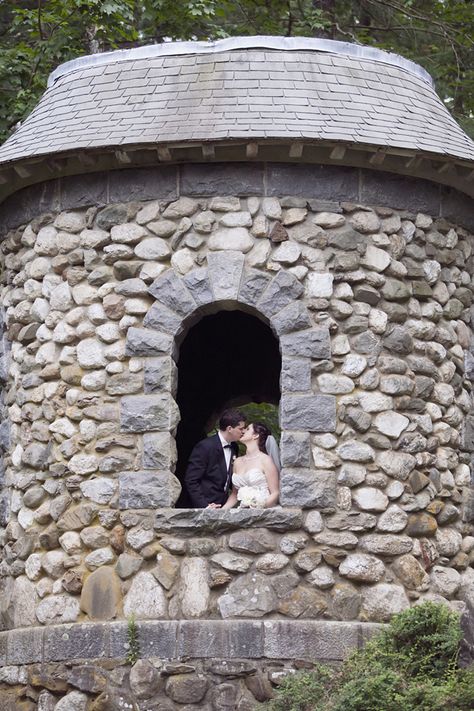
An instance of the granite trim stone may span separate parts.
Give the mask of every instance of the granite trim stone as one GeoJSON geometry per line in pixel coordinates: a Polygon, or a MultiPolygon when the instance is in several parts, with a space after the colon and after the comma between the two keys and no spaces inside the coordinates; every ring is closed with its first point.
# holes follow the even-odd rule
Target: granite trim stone
{"type": "MultiPolygon", "coordinates": [[[[398,175],[392,173],[331,165],[269,162],[262,164],[239,162],[230,164],[232,171],[242,172],[251,183],[252,190],[248,193],[257,196],[295,194],[294,189],[299,180],[301,197],[311,200],[317,199],[323,204],[326,199],[332,201],[331,211],[338,210],[340,201],[363,202],[370,204],[427,212],[435,216],[443,216],[469,229],[474,227],[472,199],[451,187],[443,186],[425,179],[398,175]],[[303,182],[303,176],[312,178],[305,189],[303,182]]],[[[109,185],[121,183],[120,193],[125,201],[132,191],[136,200],[155,199],[154,186],[161,181],[164,185],[175,184],[175,193],[168,192],[163,199],[173,200],[186,195],[197,195],[184,178],[186,166],[159,166],[151,173],[149,166],[126,170],[90,172],[86,176],[73,175],[42,182],[20,189],[0,205],[0,236],[11,229],[27,222],[42,213],[91,206],[113,204],[109,185]],[[137,185],[143,185],[143,192],[138,192],[137,185]]],[[[240,194],[230,176],[227,183],[224,178],[204,194],[209,197],[225,194],[240,194]]],[[[222,164],[222,176],[227,175],[226,168],[229,164],[214,163],[210,166],[198,165],[204,176],[219,169],[222,164]]]]}
{"type": "MultiPolygon", "coordinates": [[[[342,661],[352,649],[359,649],[368,637],[383,629],[384,625],[372,623],[313,620],[236,620],[141,620],[137,622],[141,658],[164,658],[170,660],[179,660],[196,658],[253,659],[304,659],[310,661],[342,661]]],[[[77,660],[124,659],[128,649],[128,622],[110,622],[57,625],[0,632],[0,645],[6,644],[5,665],[23,665],[35,663],[65,662],[77,660]]]]}

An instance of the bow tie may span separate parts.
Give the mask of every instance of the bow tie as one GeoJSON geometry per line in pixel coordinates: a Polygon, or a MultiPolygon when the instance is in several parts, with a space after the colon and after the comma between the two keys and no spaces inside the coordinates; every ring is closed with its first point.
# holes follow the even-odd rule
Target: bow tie
{"type": "Polygon", "coordinates": [[[227,445],[223,445],[223,449],[232,449],[231,444],[225,444],[227,445]]]}

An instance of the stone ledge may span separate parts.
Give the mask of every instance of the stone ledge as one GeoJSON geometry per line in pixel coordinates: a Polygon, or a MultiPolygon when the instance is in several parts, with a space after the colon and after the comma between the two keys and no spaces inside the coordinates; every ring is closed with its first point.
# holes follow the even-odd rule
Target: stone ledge
{"type": "MultiPolygon", "coordinates": [[[[248,195],[297,195],[311,200],[317,194],[320,200],[332,200],[331,210],[337,209],[337,202],[345,200],[371,205],[382,205],[416,212],[423,211],[435,216],[443,216],[469,229],[474,226],[474,220],[470,200],[454,186],[441,185],[436,181],[441,177],[434,168],[430,171],[426,168],[424,176],[400,175],[397,170],[384,172],[369,170],[359,165],[360,155],[355,166],[329,164],[320,157],[317,162],[310,160],[302,164],[287,163],[282,156],[271,157],[267,162],[251,163],[245,160],[245,143],[243,157],[236,162],[235,155],[229,163],[220,162],[208,164],[194,163],[191,155],[186,165],[167,165],[151,168],[143,165],[117,171],[115,165],[107,163],[102,170],[98,165],[84,175],[85,167],[78,163],[76,173],[53,180],[38,182],[46,176],[38,175],[34,184],[25,187],[17,180],[8,184],[8,194],[15,192],[15,199],[0,206],[0,235],[48,211],[72,210],[93,205],[103,206],[124,200],[174,200],[181,196],[248,195]]],[[[7,188],[0,189],[0,202],[8,196],[2,194],[7,188]]]]}
{"type": "Polygon", "coordinates": [[[303,521],[303,515],[300,508],[276,508],[257,510],[239,508],[222,511],[210,509],[170,509],[158,511],[156,515],[154,529],[161,533],[188,533],[192,535],[204,533],[217,533],[248,528],[266,528],[272,530],[284,532],[301,528],[303,521]]]}
{"type": "MultiPolygon", "coordinates": [[[[215,620],[144,620],[137,623],[142,658],[156,657],[173,660],[187,658],[304,659],[310,661],[341,661],[354,649],[361,648],[366,641],[385,626],[373,623],[303,620],[215,620]]],[[[128,647],[127,637],[128,623],[124,622],[68,624],[13,630],[0,633],[0,665],[16,665],[57,662],[62,661],[125,658],[128,647]]]]}

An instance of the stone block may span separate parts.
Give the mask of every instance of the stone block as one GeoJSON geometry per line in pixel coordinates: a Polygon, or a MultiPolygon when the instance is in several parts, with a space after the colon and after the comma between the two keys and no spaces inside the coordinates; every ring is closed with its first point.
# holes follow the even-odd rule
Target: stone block
{"type": "Polygon", "coordinates": [[[145,393],[163,392],[169,392],[174,395],[177,383],[177,368],[173,359],[169,357],[163,357],[159,358],[150,358],[146,360],[144,370],[144,387],[145,393]]]}
{"type": "Polygon", "coordinates": [[[61,191],[60,196],[61,206],[61,210],[71,209],[90,206],[102,206],[107,204],[108,173],[104,172],[98,172],[82,176],[68,176],[61,178],[61,191]]]}
{"type": "Polygon", "coordinates": [[[234,195],[238,196],[255,195],[262,195],[264,191],[263,178],[263,165],[256,163],[214,163],[210,164],[191,164],[183,165],[180,170],[180,194],[185,195],[208,196],[219,196],[234,195]]]}
{"type": "Polygon", "coordinates": [[[178,480],[170,471],[156,471],[144,470],[138,471],[120,472],[119,477],[119,506],[120,510],[129,509],[153,509],[173,506],[178,498],[181,488],[178,480]]]}
{"type": "Polygon", "coordinates": [[[163,431],[167,430],[171,431],[175,428],[179,420],[179,411],[177,406],[171,395],[164,393],[159,394],[145,395],[135,395],[123,397],[121,401],[121,429],[125,432],[143,432],[157,430],[163,431]]]}
{"type": "Polygon", "coordinates": [[[330,395],[286,395],[284,394],[281,399],[280,411],[281,423],[283,429],[307,431],[310,432],[331,432],[335,431],[336,421],[336,400],[334,396],[330,395]]]}
{"type": "Polygon", "coordinates": [[[444,218],[456,224],[460,224],[472,232],[474,229],[474,218],[471,201],[467,200],[465,194],[457,191],[447,186],[441,186],[441,213],[444,218]]]}
{"type": "Polygon", "coordinates": [[[156,300],[163,304],[173,311],[184,317],[189,315],[198,306],[186,287],[184,282],[174,271],[170,269],[156,279],[149,288],[149,291],[156,300]]]}
{"type": "Polygon", "coordinates": [[[474,522],[474,490],[466,487],[463,491],[462,514],[462,518],[464,522],[470,523],[474,522]]]}
{"type": "Polygon", "coordinates": [[[66,661],[72,659],[95,659],[109,656],[109,625],[101,623],[81,624],[52,626],[44,630],[44,662],[57,661],[66,661]]]}
{"type": "Polygon", "coordinates": [[[143,436],[143,449],[142,466],[145,468],[168,470],[172,469],[176,463],[177,459],[177,453],[175,439],[167,432],[155,432],[153,433],[145,433],[143,436]]]}
{"type": "Polygon", "coordinates": [[[263,634],[262,623],[254,620],[217,620],[189,621],[180,621],[177,644],[177,652],[179,657],[190,658],[221,658],[225,659],[236,658],[258,658],[263,656],[263,634]]]}
{"type": "Polygon", "coordinates": [[[196,303],[199,306],[208,304],[214,301],[214,297],[210,286],[208,269],[203,267],[203,268],[194,269],[185,276],[183,280],[185,284],[196,303]]]}
{"type": "Polygon", "coordinates": [[[269,317],[276,313],[293,301],[299,298],[304,290],[303,286],[293,275],[281,269],[267,287],[258,301],[257,308],[265,315],[269,317]]]}
{"type": "Polygon", "coordinates": [[[271,325],[278,335],[287,334],[292,332],[306,329],[311,326],[311,319],[308,311],[302,302],[297,301],[289,304],[270,318],[271,325]]]}
{"type": "Polygon", "coordinates": [[[470,452],[474,452],[474,416],[470,414],[467,414],[462,432],[462,447],[470,452]]]}
{"type": "Polygon", "coordinates": [[[267,196],[301,196],[310,198],[317,195],[319,199],[329,199],[333,201],[345,200],[355,202],[359,201],[359,172],[356,168],[337,166],[274,163],[268,165],[267,174],[267,196]]]}
{"type": "Polygon", "coordinates": [[[30,221],[39,215],[50,210],[55,210],[59,211],[59,190],[60,180],[53,180],[25,188],[15,193],[15,197],[2,204],[0,211],[0,233],[5,234],[8,230],[30,221]]]}
{"type": "Polygon", "coordinates": [[[238,296],[238,301],[242,303],[247,304],[254,307],[260,297],[270,282],[270,276],[254,269],[249,269],[244,272],[238,296]]]}
{"type": "Polygon", "coordinates": [[[43,641],[46,631],[40,627],[27,628],[12,630],[8,632],[6,657],[8,665],[37,663],[43,661],[43,641]]]}
{"type": "Polygon", "coordinates": [[[460,666],[464,667],[468,667],[474,663],[474,601],[471,599],[466,599],[466,608],[461,617],[461,628],[463,635],[463,639],[461,640],[459,660],[460,666]]]}
{"type": "Polygon", "coordinates": [[[194,535],[203,533],[212,534],[236,530],[262,527],[272,530],[286,532],[292,530],[298,530],[302,524],[302,514],[300,509],[289,509],[273,508],[271,509],[236,509],[224,511],[208,509],[184,509],[162,510],[156,513],[154,528],[158,533],[190,533],[194,535]]]}
{"type": "Polygon", "coordinates": [[[330,511],[334,511],[336,504],[336,476],[335,472],[302,468],[283,468],[280,474],[280,503],[284,506],[298,506],[314,508],[330,511]]]}
{"type": "Polygon", "coordinates": [[[281,344],[282,352],[285,356],[300,356],[318,359],[329,359],[331,356],[331,347],[330,342],[329,329],[324,327],[301,330],[288,334],[282,335],[280,340],[281,344]]]}
{"type": "MultiPolygon", "coordinates": [[[[174,659],[179,656],[178,651],[179,625],[178,621],[151,620],[137,622],[138,634],[141,654],[142,658],[149,658],[174,659]]],[[[125,630],[125,642],[126,640],[126,628],[125,630]]]]}
{"type": "Polygon", "coordinates": [[[359,199],[362,204],[381,205],[386,205],[392,208],[426,213],[432,215],[438,215],[440,208],[440,186],[428,181],[382,172],[361,170],[360,197],[359,199]]]}
{"type": "Polygon", "coordinates": [[[182,322],[182,318],[162,304],[157,302],[155,302],[148,311],[143,322],[144,327],[155,329],[172,335],[176,335],[180,329],[182,322]]]}
{"type": "Polygon", "coordinates": [[[8,451],[10,444],[10,424],[9,420],[3,420],[0,424],[0,448],[4,450],[4,451],[8,451]]]}
{"type": "Polygon", "coordinates": [[[235,301],[237,299],[244,265],[244,256],[241,252],[231,251],[221,252],[209,253],[207,259],[210,283],[215,300],[231,300],[235,301]]]}
{"type": "Polygon", "coordinates": [[[286,431],[282,433],[280,444],[280,454],[283,467],[309,467],[311,463],[310,436],[307,432],[294,432],[286,431]]]}
{"type": "Polygon", "coordinates": [[[309,358],[289,358],[283,357],[280,381],[281,392],[307,392],[311,387],[311,362],[309,358]]]}
{"type": "Polygon", "coordinates": [[[0,666],[2,667],[6,666],[7,662],[8,635],[11,633],[5,631],[5,632],[0,633],[0,666]]]}
{"type": "Polygon", "coordinates": [[[127,332],[126,347],[126,355],[130,356],[143,357],[156,356],[164,353],[168,354],[172,351],[173,345],[173,339],[171,335],[154,330],[143,328],[130,327],[127,332]]]}
{"type": "Polygon", "coordinates": [[[153,200],[157,199],[172,200],[177,199],[177,168],[173,165],[148,168],[135,168],[109,172],[109,203],[134,201],[153,200]]]}
{"type": "Polygon", "coordinates": [[[264,656],[271,659],[302,659],[324,661],[342,661],[353,651],[360,647],[360,633],[362,627],[370,627],[370,633],[377,633],[380,629],[379,625],[368,625],[355,622],[319,621],[307,620],[303,621],[293,620],[289,621],[267,620],[264,624],[264,656]]]}

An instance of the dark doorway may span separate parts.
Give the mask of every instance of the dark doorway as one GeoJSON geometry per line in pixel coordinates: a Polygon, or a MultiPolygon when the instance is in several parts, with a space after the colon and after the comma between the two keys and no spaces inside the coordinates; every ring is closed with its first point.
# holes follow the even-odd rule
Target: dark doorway
{"type": "MultiPolygon", "coordinates": [[[[181,419],[177,432],[178,460],[176,470],[177,478],[182,479],[191,450],[198,441],[206,436],[213,427],[223,409],[250,402],[266,402],[278,404],[280,397],[279,383],[281,367],[281,359],[278,342],[268,326],[252,315],[239,311],[221,311],[216,314],[204,317],[190,329],[181,345],[178,363],[178,384],[177,401],[180,411],[181,419]]],[[[188,505],[183,495],[177,505],[184,508],[188,505]]]]}

